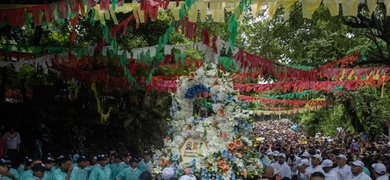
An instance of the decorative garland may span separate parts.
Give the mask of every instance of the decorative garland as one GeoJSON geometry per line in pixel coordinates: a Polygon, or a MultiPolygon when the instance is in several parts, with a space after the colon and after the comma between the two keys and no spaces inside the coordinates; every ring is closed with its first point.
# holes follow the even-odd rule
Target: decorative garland
{"type": "Polygon", "coordinates": [[[195,157],[190,163],[193,172],[198,172],[203,179],[236,179],[236,176],[253,177],[261,172],[262,167],[259,159],[254,158],[255,154],[247,149],[252,146],[250,133],[252,124],[248,121],[249,115],[242,112],[238,92],[234,91],[231,75],[218,69],[215,64],[205,64],[195,72],[191,72],[188,77],[182,77],[177,80],[178,86],[176,93],[172,93],[173,105],[170,111],[172,118],[169,125],[170,128],[165,143],[165,148],[156,152],[160,158],[153,170],[153,175],[161,174],[165,168],[171,168],[175,170],[177,176],[181,174],[185,163],[180,163],[180,149],[187,138],[198,138],[202,139],[206,142],[207,150],[195,155],[195,157]],[[209,117],[202,117],[194,113],[193,103],[196,97],[200,93],[207,93],[213,102],[212,113],[209,117]]]}

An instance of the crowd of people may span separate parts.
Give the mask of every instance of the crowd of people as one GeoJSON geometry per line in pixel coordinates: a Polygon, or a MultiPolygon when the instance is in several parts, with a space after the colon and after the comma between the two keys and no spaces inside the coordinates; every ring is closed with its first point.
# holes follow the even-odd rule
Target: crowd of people
{"type": "MultiPolygon", "coordinates": [[[[365,133],[349,133],[339,129],[338,134],[334,137],[317,134],[313,137],[306,136],[298,124],[294,124],[286,119],[281,120],[265,121],[254,122],[253,136],[256,142],[253,150],[257,151],[264,168],[260,176],[254,179],[277,179],[286,180],[290,179],[297,180],[315,179],[336,180],[363,180],[376,179],[380,180],[389,179],[390,163],[390,141],[385,139],[371,143],[365,133]]],[[[39,141],[31,157],[27,157],[20,163],[16,163],[21,141],[19,133],[15,129],[11,128],[1,136],[0,145],[0,180],[34,180],[38,179],[47,180],[135,180],[157,179],[151,173],[154,157],[152,151],[146,151],[139,157],[128,152],[114,152],[90,155],[85,154],[81,151],[70,155],[66,154],[55,156],[49,153],[43,153],[39,141]]],[[[187,168],[184,175],[177,177],[169,177],[183,180],[188,179],[192,180],[199,179],[191,168],[187,168]]],[[[158,179],[166,179],[165,176],[159,176],[158,179]]]]}
{"type": "Polygon", "coordinates": [[[390,143],[389,139],[381,139],[380,141],[368,142],[368,136],[364,133],[351,133],[338,128],[338,134],[333,137],[329,136],[324,136],[318,133],[313,137],[308,137],[297,124],[293,124],[290,120],[284,119],[280,120],[256,122],[254,130],[254,136],[257,137],[257,143],[256,150],[260,152],[261,159],[265,167],[273,170],[273,179],[276,175],[281,179],[297,179],[302,180],[315,178],[338,180],[353,180],[358,179],[362,180],[375,179],[389,179],[390,161],[390,143]]]}

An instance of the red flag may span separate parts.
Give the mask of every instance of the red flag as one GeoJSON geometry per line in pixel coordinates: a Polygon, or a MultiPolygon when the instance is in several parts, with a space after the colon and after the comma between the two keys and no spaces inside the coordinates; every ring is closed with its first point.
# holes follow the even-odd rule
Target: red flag
{"type": "Polygon", "coordinates": [[[100,10],[109,10],[110,6],[110,0],[100,0],[100,10]]]}

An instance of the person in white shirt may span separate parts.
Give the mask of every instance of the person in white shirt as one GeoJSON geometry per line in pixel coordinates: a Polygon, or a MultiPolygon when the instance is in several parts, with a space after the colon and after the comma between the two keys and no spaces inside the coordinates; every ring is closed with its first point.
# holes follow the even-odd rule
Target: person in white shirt
{"type": "Polygon", "coordinates": [[[196,177],[192,174],[191,169],[192,168],[187,168],[184,170],[185,174],[181,176],[179,180],[196,180],[196,177]]]}
{"type": "Polygon", "coordinates": [[[388,180],[389,178],[390,177],[386,175],[387,169],[386,171],[386,166],[384,164],[380,163],[376,163],[372,164],[372,167],[374,171],[373,170],[373,175],[376,180],[388,180]]]}
{"type": "Polygon", "coordinates": [[[324,174],[324,172],[321,165],[320,164],[322,160],[322,157],[318,154],[316,154],[312,156],[311,160],[311,164],[312,166],[306,169],[306,176],[310,177],[311,174],[315,172],[320,172],[324,174]]]}
{"type": "Polygon", "coordinates": [[[358,160],[357,160],[351,163],[351,173],[347,178],[347,180],[372,180],[370,176],[369,176],[363,172],[364,163],[362,161],[358,160]]]}
{"type": "Polygon", "coordinates": [[[298,171],[297,176],[297,180],[308,180],[308,177],[305,175],[306,171],[306,170],[309,166],[309,161],[306,159],[301,159],[301,160],[297,166],[298,171]]]}
{"type": "Polygon", "coordinates": [[[338,166],[333,169],[335,172],[339,173],[342,180],[348,179],[347,178],[351,173],[351,167],[346,164],[347,159],[345,155],[341,154],[337,156],[337,164],[338,166]]]}
{"type": "Polygon", "coordinates": [[[6,148],[5,153],[11,160],[13,168],[14,167],[17,165],[17,159],[20,149],[21,140],[20,135],[18,132],[16,132],[14,128],[10,128],[10,130],[4,134],[3,138],[6,140],[6,148]]]}
{"type": "Polygon", "coordinates": [[[285,177],[291,179],[291,170],[290,168],[285,161],[286,157],[287,156],[283,153],[279,153],[278,158],[278,163],[275,163],[274,167],[273,165],[274,171],[274,175],[276,175],[278,174],[282,180],[285,177]]]}
{"type": "Polygon", "coordinates": [[[270,151],[268,153],[267,151],[266,165],[268,166],[272,164],[274,158],[273,157],[273,153],[274,152],[270,151]]]}
{"type": "Polygon", "coordinates": [[[290,154],[289,158],[287,159],[287,163],[290,167],[292,172],[292,174],[295,174],[293,175],[297,174],[297,166],[299,163],[301,159],[301,158],[293,154],[290,154]]]}
{"type": "Polygon", "coordinates": [[[307,159],[309,162],[309,167],[311,167],[310,156],[310,154],[306,151],[302,153],[300,157],[302,161],[302,159],[307,159]]]}
{"type": "Polygon", "coordinates": [[[328,159],[325,159],[321,164],[322,168],[324,172],[325,178],[325,180],[340,180],[340,175],[334,171],[332,171],[333,163],[333,161],[328,159]]]}

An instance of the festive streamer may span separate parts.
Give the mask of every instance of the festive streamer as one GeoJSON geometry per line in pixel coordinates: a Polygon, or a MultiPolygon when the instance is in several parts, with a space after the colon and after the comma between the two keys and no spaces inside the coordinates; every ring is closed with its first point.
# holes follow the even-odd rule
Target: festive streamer
{"type": "Polygon", "coordinates": [[[322,99],[312,100],[286,100],[272,99],[259,97],[255,97],[243,95],[241,95],[240,94],[239,99],[244,101],[247,102],[253,102],[257,101],[261,104],[270,104],[275,105],[279,104],[285,106],[291,106],[296,107],[304,105],[314,106],[323,105],[321,106],[326,106],[327,103],[326,100],[322,99]]]}
{"type": "Polygon", "coordinates": [[[96,83],[94,82],[92,82],[91,87],[92,90],[97,103],[98,113],[100,114],[101,118],[101,123],[107,122],[108,118],[109,120],[111,109],[112,111],[112,107],[110,107],[108,111],[106,112],[108,113],[104,113],[101,107],[101,103],[99,98],[97,94],[96,83]]]}
{"type": "Polygon", "coordinates": [[[289,114],[293,114],[302,113],[315,110],[322,108],[323,107],[305,107],[303,108],[299,108],[288,110],[273,110],[269,111],[265,110],[253,110],[254,113],[260,116],[265,115],[276,115],[289,114]]]}
{"type": "MultiPolygon", "coordinates": [[[[34,5],[26,5],[18,4],[14,5],[6,4],[0,4],[1,13],[0,14],[0,24],[5,22],[10,26],[20,27],[24,25],[24,12],[32,12],[32,18],[36,24],[40,24],[42,15],[37,12],[44,12],[46,18],[42,18],[45,22],[50,23],[52,19],[59,21],[63,21],[64,18],[69,18],[72,14],[76,14],[82,12],[87,12],[93,9],[98,10],[97,14],[104,14],[101,12],[111,10],[117,12],[115,13],[121,12],[125,13],[135,9],[128,8],[130,6],[139,8],[133,13],[140,15],[141,21],[139,22],[146,22],[144,17],[150,16],[154,20],[156,20],[160,8],[164,10],[170,7],[174,12],[175,19],[178,20],[178,16],[181,8],[174,8],[179,7],[181,2],[159,1],[141,1],[141,4],[137,3],[123,3],[123,1],[112,0],[111,5],[109,0],[103,0],[98,4],[92,0],[85,0],[82,2],[74,0],[63,0],[61,1],[50,4],[34,5]],[[51,11],[49,7],[55,7],[56,11],[51,11]],[[57,19],[53,18],[58,13],[57,19]],[[116,4],[122,4],[118,8],[116,4]]],[[[198,10],[201,10],[201,17],[205,17],[204,8],[205,7],[209,6],[211,12],[219,12],[217,13],[210,13],[214,20],[220,22],[224,19],[221,15],[223,16],[223,11],[231,12],[233,7],[234,18],[238,19],[243,12],[247,10],[246,6],[256,7],[253,12],[254,18],[258,17],[260,7],[264,5],[269,6],[268,15],[271,19],[279,6],[284,6],[286,19],[289,17],[288,9],[297,0],[288,0],[282,2],[271,0],[253,0],[249,1],[245,0],[241,0],[238,7],[236,7],[237,2],[228,0],[219,2],[217,3],[234,4],[230,6],[214,6],[213,3],[208,0],[186,0],[184,3],[187,9],[188,17],[197,17],[198,10]]],[[[356,1],[344,0],[339,2],[335,0],[323,0],[323,2],[328,8],[332,16],[339,15],[339,4],[342,8],[344,16],[356,16],[359,4],[363,4],[367,3],[371,14],[377,2],[376,0],[362,1],[356,1]]],[[[318,7],[321,0],[302,0],[302,10],[304,18],[310,18],[311,16],[318,7]]],[[[235,27],[233,27],[236,23],[231,20],[229,24],[232,25],[231,31],[233,35],[235,27]]],[[[390,7],[388,2],[384,1],[386,8],[390,7]]],[[[82,15],[87,15],[88,13],[82,13],[82,15]]]]}
{"type": "MultiPolygon", "coordinates": [[[[234,83],[234,89],[243,92],[252,92],[263,93],[271,91],[282,91],[284,94],[288,91],[296,92],[300,92],[310,89],[314,91],[322,91],[333,92],[338,89],[335,88],[342,85],[344,89],[349,90],[353,90],[360,89],[366,87],[381,87],[383,83],[388,83],[390,76],[381,76],[375,81],[374,76],[370,76],[370,77],[363,80],[358,80],[336,81],[294,81],[277,83],[267,84],[248,84],[234,83]]],[[[165,80],[152,85],[148,88],[162,91],[171,90],[175,93],[176,81],[172,80],[165,80]]]]}

